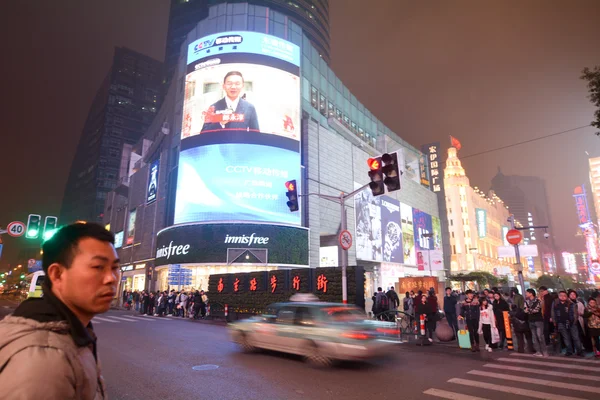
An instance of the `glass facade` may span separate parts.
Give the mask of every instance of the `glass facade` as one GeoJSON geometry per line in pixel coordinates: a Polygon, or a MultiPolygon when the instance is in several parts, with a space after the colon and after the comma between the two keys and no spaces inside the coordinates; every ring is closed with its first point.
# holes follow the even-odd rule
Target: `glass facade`
{"type": "Polygon", "coordinates": [[[208,18],[200,23],[190,38],[196,38],[215,33],[240,30],[261,32],[280,37],[300,46],[302,50],[301,70],[302,80],[301,84],[302,102],[302,109],[323,126],[328,126],[328,118],[335,118],[365,143],[380,151],[397,151],[399,146],[404,150],[405,164],[405,177],[419,183],[419,176],[421,152],[403,140],[374,116],[350,91],[334,73],[299,25],[284,14],[266,7],[244,3],[229,3],[210,6],[208,18]],[[390,140],[386,142],[386,135],[390,140]]]}

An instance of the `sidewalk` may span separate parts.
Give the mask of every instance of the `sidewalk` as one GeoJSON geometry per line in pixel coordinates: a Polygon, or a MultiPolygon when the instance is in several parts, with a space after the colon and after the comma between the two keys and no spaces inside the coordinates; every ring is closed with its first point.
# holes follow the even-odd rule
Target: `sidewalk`
{"type": "MultiPolygon", "coordinates": [[[[228,322],[222,320],[212,319],[209,315],[208,319],[197,319],[197,320],[189,318],[185,318],[174,316],[165,316],[163,317],[159,317],[167,320],[171,319],[176,320],[185,320],[196,323],[202,323],[216,325],[227,326],[228,322]]],[[[111,306],[111,310],[123,312],[124,314],[131,315],[140,315],[140,312],[133,309],[128,310],[122,307],[111,306]]]]}

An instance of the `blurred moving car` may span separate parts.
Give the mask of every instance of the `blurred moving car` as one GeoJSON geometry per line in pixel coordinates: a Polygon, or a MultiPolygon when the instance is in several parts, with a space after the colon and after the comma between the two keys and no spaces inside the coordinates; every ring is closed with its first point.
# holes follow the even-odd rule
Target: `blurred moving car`
{"type": "Polygon", "coordinates": [[[27,284],[26,288],[28,289],[27,291],[26,298],[39,298],[43,296],[42,290],[41,286],[45,278],[45,275],[43,271],[37,271],[33,273],[26,276],[26,280],[27,284]]]}
{"type": "Polygon", "coordinates": [[[395,342],[384,339],[389,332],[389,324],[373,320],[368,320],[366,315],[359,309],[351,305],[313,301],[293,301],[273,304],[267,307],[267,314],[229,324],[233,341],[239,344],[244,351],[250,352],[258,348],[300,355],[308,362],[317,366],[327,366],[338,360],[366,360],[388,354],[395,342]]]}

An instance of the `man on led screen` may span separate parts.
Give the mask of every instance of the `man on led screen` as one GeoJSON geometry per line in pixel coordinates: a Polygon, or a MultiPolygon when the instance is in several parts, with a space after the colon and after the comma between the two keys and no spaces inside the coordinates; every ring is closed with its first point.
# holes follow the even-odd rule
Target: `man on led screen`
{"type": "Polygon", "coordinates": [[[223,85],[223,89],[226,93],[225,97],[209,107],[205,114],[205,121],[203,126],[201,132],[205,132],[226,129],[233,129],[259,131],[257,114],[254,106],[250,103],[240,96],[244,87],[244,80],[242,74],[237,71],[230,71],[225,76],[223,85]]]}

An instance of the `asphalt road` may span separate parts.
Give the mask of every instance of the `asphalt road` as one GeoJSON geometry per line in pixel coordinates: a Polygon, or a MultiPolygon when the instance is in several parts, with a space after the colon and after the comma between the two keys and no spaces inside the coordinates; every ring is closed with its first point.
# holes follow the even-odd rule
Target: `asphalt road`
{"type": "MultiPolygon", "coordinates": [[[[503,351],[476,354],[448,345],[435,344],[427,347],[399,343],[387,359],[368,364],[346,364],[326,370],[312,368],[297,357],[268,352],[243,354],[231,343],[225,326],[166,317],[142,317],[130,312],[111,311],[94,319],[99,341],[99,355],[111,399],[159,400],[182,399],[328,399],[454,399],[469,400],[544,399],[567,400],[600,398],[600,360],[558,357],[540,358],[503,351]]],[[[0,317],[10,308],[0,300],[0,317]]]]}

